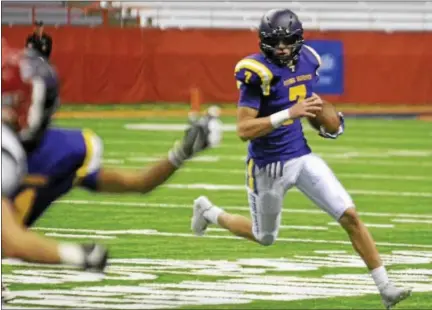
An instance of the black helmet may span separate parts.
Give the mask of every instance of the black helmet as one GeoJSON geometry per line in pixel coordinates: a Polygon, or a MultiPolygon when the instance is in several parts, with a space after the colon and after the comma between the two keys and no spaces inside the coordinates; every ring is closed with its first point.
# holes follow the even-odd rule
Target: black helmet
{"type": "Polygon", "coordinates": [[[291,61],[295,64],[298,60],[299,54],[304,41],[303,36],[303,27],[297,15],[289,9],[274,9],[267,12],[262,18],[259,27],[260,48],[263,54],[271,61],[277,65],[281,66],[288,65],[291,61]],[[285,55],[280,55],[275,54],[277,46],[280,42],[291,46],[291,54],[287,56],[285,55]]]}

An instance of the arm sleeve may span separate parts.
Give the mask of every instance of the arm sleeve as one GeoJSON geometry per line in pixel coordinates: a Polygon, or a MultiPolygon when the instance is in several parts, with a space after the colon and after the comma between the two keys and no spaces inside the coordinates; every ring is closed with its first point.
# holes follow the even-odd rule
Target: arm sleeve
{"type": "Polygon", "coordinates": [[[239,89],[240,93],[238,104],[239,107],[247,107],[259,110],[261,101],[261,91],[259,87],[257,86],[249,85],[245,84],[241,84],[239,89]]]}

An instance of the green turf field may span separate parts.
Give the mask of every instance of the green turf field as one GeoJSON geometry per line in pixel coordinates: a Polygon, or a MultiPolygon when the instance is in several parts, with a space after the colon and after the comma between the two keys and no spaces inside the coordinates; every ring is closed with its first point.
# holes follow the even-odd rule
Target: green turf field
{"type": "MultiPolygon", "coordinates": [[[[206,237],[195,237],[189,232],[193,198],[205,194],[219,206],[244,215],[248,214],[244,184],[244,160],[246,145],[237,138],[229,125],[219,149],[209,151],[187,164],[164,186],[148,195],[95,195],[77,189],[55,204],[37,224],[38,230],[61,240],[85,241],[98,240],[108,245],[112,252],[111,266],[105,280],[96,275],[70,269],[23,265],[12,261],[3,262],[3,279],[18,296],[7,309],[66,307],[101,309],[154,309],[158,308],[219,309],[378,309],[382,307],[374,285],[361,261],[354,253],[343,230],[297,191],[290,192],[286,197],[280,239],[272,247],[264,247],[233,237],[213,226],[206,237]]],[[[347,132],[337,141],[323,140],[307,127],[306,135],[314,151],[325,158],[355,199],[357,207],[375,238],[393,281],[415,288],[413,296],[396,307],[402,309],[432,309],[432,123],[412,120],[365,120],[347,119],[347,132]]],[[[183,125],[183,119],[63,119],[56,122],[58,126],[91,128],[103,138],[105,146],[104,166],[140,169],[166,154],[175,139],[181,136],[181,125],[161,128],[160,124],[183,125]]],[[[234,118],[224,118],[226,125],[234,124],[234,118]]]]}

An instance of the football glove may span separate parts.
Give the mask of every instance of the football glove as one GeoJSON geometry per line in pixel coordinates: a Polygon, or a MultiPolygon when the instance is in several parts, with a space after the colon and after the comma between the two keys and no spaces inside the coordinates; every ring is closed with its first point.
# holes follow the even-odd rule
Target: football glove
{"type": "Polygon", "coordinates": [[[98,244],[92,243],[94,244],[83,244],[81,245],[84,255],[84,262],[82,268],[86,270],[99,272],[103,272],[107,265],[108,257],[108,250],[103,246],[98,244]]]}
{"type": "Polygon", "coordinates": [[[335,139],[337,138],[344,133],[345,125],[343,114],[340,112],[338,112],[338,114],[341,124],[337,132],[333,134],[329,133],[326,132],[324,127],[322,125],[320,128],[319,135],[324,138],[335,139]]]}
{"type": "Polygon", "coordinates": [[[176,167],[180,167],[184,161],[191,158],[196,154],[206,149],[214,147],[218,145],[222,138],[222,123],[219,118],[220,113],[220,109],[216,107],[210,107],[205,115],[201,117],[193,113],[189,115],[189,123],[186,129],[184,137],[181,141],[177,141],[169,152],[168,157],[171,163],[176,167]]]}

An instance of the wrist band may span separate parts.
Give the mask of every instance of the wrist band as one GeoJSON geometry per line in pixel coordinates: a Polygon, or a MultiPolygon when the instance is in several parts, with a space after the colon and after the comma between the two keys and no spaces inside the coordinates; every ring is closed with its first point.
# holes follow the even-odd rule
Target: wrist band
{"type": "Polygon", "coordinates": [[[290,119],[290,114],[289,109],[287,109],[280,111],[272,114],[271,116],[270,114],[270,120],[273,127],[276,128],[280,127],[284,122],[290,119]]]}

